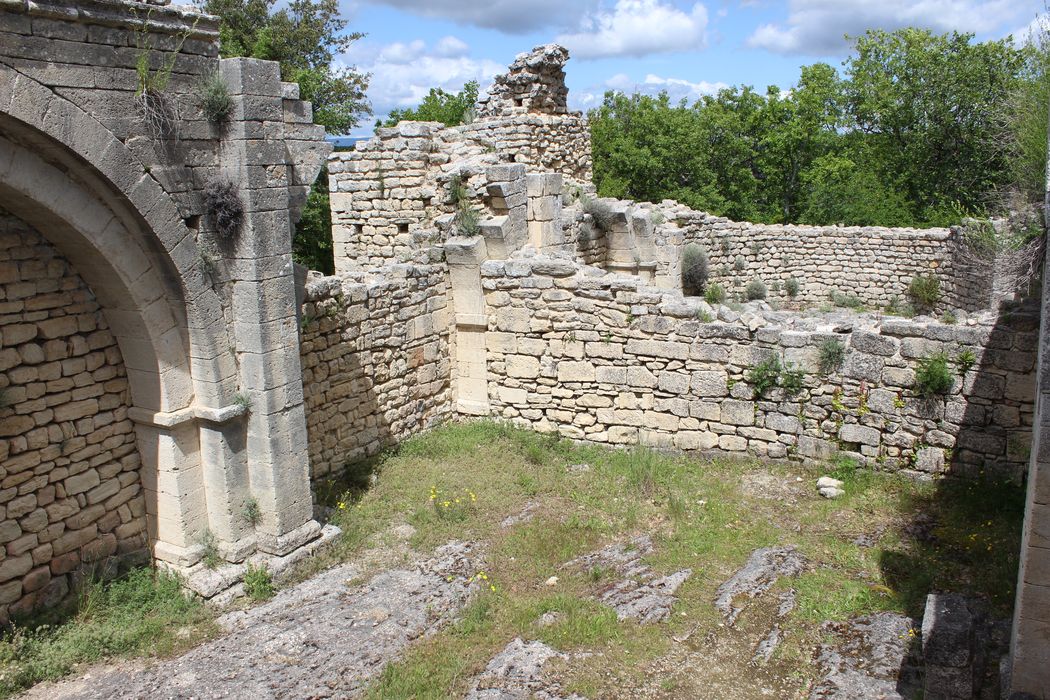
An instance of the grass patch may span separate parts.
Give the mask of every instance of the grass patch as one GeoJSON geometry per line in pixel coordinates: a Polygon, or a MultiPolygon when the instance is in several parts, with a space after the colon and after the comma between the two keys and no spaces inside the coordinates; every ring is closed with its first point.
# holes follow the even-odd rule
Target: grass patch
{"type": "Polygon", "coordinates": [[[132,571],[123,578],[106,583],[89,581],[73,604],[64,610],[50,612],[46,617],[17,624],[0,638],[0,697],[7,697],[38,682],[60,678],[79,666],[115,656],[167,656],[192,646],[214,632],[211,613],[198,601],[185,596],[175,576],[143,568],[132,571]]]}

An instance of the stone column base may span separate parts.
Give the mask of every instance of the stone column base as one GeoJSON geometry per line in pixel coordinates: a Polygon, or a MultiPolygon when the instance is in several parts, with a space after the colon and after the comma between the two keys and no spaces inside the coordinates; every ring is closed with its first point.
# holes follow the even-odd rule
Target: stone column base
{"type": "Polygon", "coordinates": [[[225,562],[213,568],[209,568],[202,562],[186,567],[161,560],[157,560],[158,567],[181,576],[186,588],[211,603],[222,606],[244,595],[243,579],[248,565],[266,568],[275,582],[286,580],[294,570],[295,565],[315,554],[334,541],[342,533],[338,527],[330,524],[322,527],[312,520],[308,524],[317,528],[317,536],[280,555],[276,555],[258,551],[240,563],[225,562]]]}

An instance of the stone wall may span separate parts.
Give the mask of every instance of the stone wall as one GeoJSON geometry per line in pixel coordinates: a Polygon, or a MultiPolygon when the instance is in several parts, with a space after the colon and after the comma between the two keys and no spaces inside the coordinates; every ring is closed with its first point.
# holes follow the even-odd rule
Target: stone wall
{"type": "Polygon", "coordinates": [[[636,279],[580,267],[568,260],[538,257],[485,262],[480,267],[487,317],[488,398],[494,414],[532,428],[594,442],[747,453],[764,457],[827,457],[840,448],[879,468],[944,472],[950,465],[958,471],[988,469],[1017,478],[1024,472],[1033,419],[1034,344],[1038,318],[1023,311],[988,319],[980,325],[954,326],[887,318],[835,329],[819,320],[787,319],[779,326],[750,319],[750,323],[699,320],[700,303],[644,285],[636,279]],[[917,361],[939,351],[955,359],[963,350],[975,353],[974,367],[957,377],[947,397],[928,400],[916,396],[913,386],[917,361]],[[757,400],[745,377],[751,368],[773,355],[806,372],[803,391],[793,397],[776,388],[757,400]],[[817,374],[819,346],[834,339],[847,348],[843,367],[825,377],[817,374]]]}
{"type": "Polygon", "coordinates": [[[451,354],[447,315],[448,295],[445,271],[439,266],[401,266],[387,268],[381,277],[354,275],[313,279],[307,284],[301,318],[301,356],[311,468],[314,478],[338,472],[345,464],[371,455],[451,417],[451,354]]]}
{"type": "Polygon", "coordinates": [[[992,262],[980,263],[966,250],[962,228],[910,229],[906,228],[775,225],[738,222],[693,210],[671,201],[648,204],[601,198],[599,205],[611,213],[607,232],[597,226],[580,201],[565,209],[564,238],[582,262],[636,275],[665,289],[681,290],[681,259],[685,245],[697,244],[708,254],[710,282],[720,284],[732,299],[744,299],[748,284],[757,279],[767,287],[766,299],[811,306],[831,303],[833,295],[871,307],[882,308],[893,303],[908,304],[907,286],[916,275],[934,275],[940,283],[942,299],[936,310],[978,311],[992,306],[992,262]],[[792,278],[799,283],[798,295],[790,296],[787,284],[792,278]]]}
{"type": "Polygon", "coordinates": [[[146,555],[146,521],[134,427],[128,417],[129,389],[122,357],[94,295],[68,263],[34,228],[0,210],[0,497],[0,614],[0,619],[63,599],[71,587],[70,574],[84,564],[103,563],[110,555],[146,555]]]}

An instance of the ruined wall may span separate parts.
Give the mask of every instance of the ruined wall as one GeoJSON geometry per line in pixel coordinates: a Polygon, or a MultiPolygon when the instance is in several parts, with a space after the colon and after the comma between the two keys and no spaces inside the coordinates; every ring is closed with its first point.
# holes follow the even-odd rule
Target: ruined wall
{"type": "Polygon", "coordinates": [[[502,162],[520,163],[532,166],[537,171],[560,173],[574,181],[589,182],[592,175],[592,161],[589,125],[585,117],[577,113],[554,116],[531,114],[511,116],[496,120],[480,120],[451,130],[479,142],[486,148],[495,149],[502,162]]]}
{"type": "Polygon", "coordinates": [[[771,457],[826,457],[841,448],[880,468],[942,472],[951,464],[957,471],[987,469],[1017,478],[1024,470],[1033,417],[1034,342],[1037,318],[1020,312],[977,326],[953,326],[887,319],[869,329],[835,334],[830,326],[747,324],[699,321],[697,304],[618,275],[598,275],[567,260],[535,258],[485,262],[480,268],[488,317],[487,350],[489,399],[493,414],[532,428],[601,443],[651,445],[689,450],[715,449],[771,457]],[[940,351],[953,358],[966,349],[975,353],[975,366],[959,376],[946,399],[925,400],[915,395],[913,384],[918,359],[940,351]],[[757,401],[744,378],[750,369],[773,354],[807,372],[804,390],[793,398],[776,389],[757,401]],[[817,375],[819,344],[835,338],[847,348],[844,366],[825,377],[817,375]]]}
{"type": "Polygon", "coordinates": [[[346,463],[364,458],[451,417],[451,351],[447,317],[448,293],[444,270],[437,266],[405,266],[386,269],[382,277],[351,276],[318,278],[308,283],[301,318],[301,355],[311,470],[314,478],[338,472],[346,463]]]}
{"type": "Polygon", "coordinates": [[[993,281],[991,263],[976,263],[965,247],[962,228],[909,229],[905,228],[774,225],[737,222],[690,209],[674,202],[640,203],[602,198],[597,205],[609,213],[608,232],[597,226],[583,201],[575,201],[565,209],[564,238],[582,263],[598,265],[608,270],[633,274],[664,289],[681,290],[681,263],[684,246],[697,244],[708,254],[710,282],[723,285],[730,299],[744,299],[748,284],[756,280],[766,285],[767,299],[813,306],[829,303],[833,294],[845,299],[851,297],[865,306],[881,308],[893,303],[908,304],[907,286],[916,275],[934,275],[940,283],[942,299],[936,310],[958,309],[974,311],[990,307],[993,281]],[[786,283],[793,279],[799,283],[798,295],[790,296],[786,283]]]}
{"type": "Polygon", "coordinates": [[[0,209],[0,499],[0,621],[39,604],[57,603],[71,588],[70,574],[82,564],[100,562],[112,555],[145,555],[146,516],[133,423],[128,419],[129,389],[121,353],[92,292],[68,263],[36,230],[0,209]]]}
{"type": "Polygon", "coordinates": [[[917,275],[935,275],[940,282],[944,307],[972,310],[987,308],[991,282],[988,269],[978,270],[957,262],[956,250],[961,243],[959,231],[945,228],[915,229],[907,228],[771,225],[736,222],[720,217],[694,213],[676,216],[675,220],[682,228],[682,243],[696,242],[708,252],[713,280],[723,285],[731,294],[743,294],[748,283],[757,279],[767,284],[770,299],[790,300],[785,284],[792,277],[800,282],[800,292],[794,300],[809,303],[826,303],[833,292],[857,297],[867,306],[883,307],[895,300],[906,303],[908,283],[917,275]]]}

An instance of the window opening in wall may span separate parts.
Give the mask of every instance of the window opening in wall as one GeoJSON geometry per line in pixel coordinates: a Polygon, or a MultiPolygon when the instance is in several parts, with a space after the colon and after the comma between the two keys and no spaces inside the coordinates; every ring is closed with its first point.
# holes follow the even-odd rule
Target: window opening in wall
{"type": "Polygon", "coordinates": [[[397,231],[401,234],[408,233],[409,229],[409,223],[397,223],[397,231]]]}

